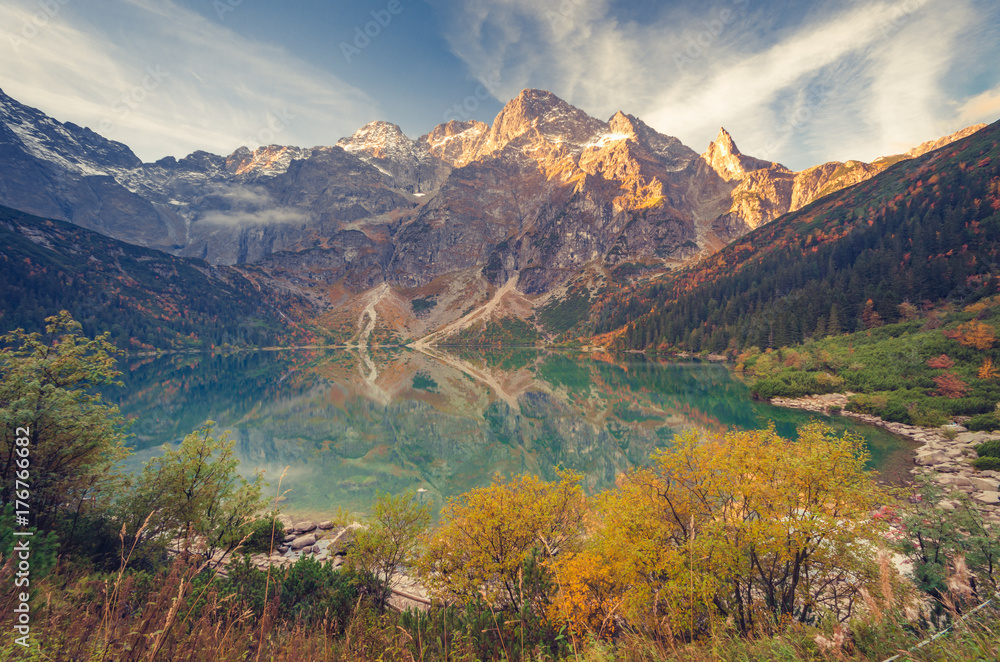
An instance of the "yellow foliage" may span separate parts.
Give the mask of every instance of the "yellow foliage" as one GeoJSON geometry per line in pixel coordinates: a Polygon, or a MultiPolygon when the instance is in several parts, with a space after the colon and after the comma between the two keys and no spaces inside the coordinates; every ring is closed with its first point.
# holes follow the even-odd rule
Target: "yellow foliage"
{"type": "Polygon", "coordinates": [[[987,356],[978,370],[977,375],[978,379],[983,380],[990,380],[996,378],[1000,372],[995,368],[991,358],[987,356]]]}
{"type": "Polygon", "coordinates": [[[560,473],[558,482],[545,482],[534,476],[522,476],[505,481],[497,476],[489,486],[470,491],[449,502],[442,511],[441,519],[418,562],[418,568],[428,586],[437,597],[447,600],[471,600],[481,597],[494,604],[519,607],[523,601],[522,569],[532,552],[544,561],[557,553],[574,552],[582,535],[586,501],[579,483],[581,476],[568,471],[560,473]]]}
{"type": "Polygon", "coordinates": [[[995,330],[989,325],[979,321],[971,321],[959,325],[956,330],[956,338],[958,342],[964,346],[970,347],[980,350],[985,350],[990,348],[994,344],[995,338],[995,330]]]}
{"type": "Polygon", "coordinates": [[[584,554],[556,565],[565,594],[557,602],[559,616],[578,630],[586,629],[607,636],[606,624],[620,618],[651,633],[667,636],[710,634],[717,623],[731,620],[742,633],[758,632],[781,620],[807,618],[822,610],[838,618],[846,616],[861,578],[874,570],[873,557],[880,536],[879,527],[868,513],[887,498],[864,469],[867,456],[861,438],[848,434],[838,437],[820,423],[801,427],[798,441],[782,439],[773,428],[709,438],[689,432],[655,457],[655,466],[628,474],[617,489],[599,497],[601,519],[584,554]],[[608,577],[596,579],[594,567],[603,569],[608,577]]]}

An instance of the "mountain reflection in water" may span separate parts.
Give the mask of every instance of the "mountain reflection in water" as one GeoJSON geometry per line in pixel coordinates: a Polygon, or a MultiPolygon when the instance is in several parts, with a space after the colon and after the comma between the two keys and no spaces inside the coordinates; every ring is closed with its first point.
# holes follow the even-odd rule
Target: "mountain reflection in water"
{"type": "MultiPolygon", "coordinates": [[[[796,426],[810,420],[810,415],[750,400],[748,389],[723,366],[698,363],[660,363],[641,356],[577,355],[521,349],[375,350],[299,350],[130,357],[121,361],[125,386],[105,394],[133,421],[134,468],[157,453],[162,443],[174,443],[208,419],[216,421],[219,430],[231,430],[246,474],[263,468],[272,495],[285,466],[286,511],[303,515],[328,515],[339,507],[364,513],[378,491],[392,493],[421,488],[420,496],[438,509],[447,498],[488,483],[494,474],[532,473],[551,480],[560,466],[581,473],[590,492],[612,487],[618,474],[645,463],[678,432],[695,427],[715,431],[764,427],[772,420],[781,435],[794,436],[796,426]]],[[[849,419],[834,417],[828,420],[836,430],[855,429],[867,437],[875,469],[900,463],[909,445],[879,429],[854,425],[849,419]]]]}

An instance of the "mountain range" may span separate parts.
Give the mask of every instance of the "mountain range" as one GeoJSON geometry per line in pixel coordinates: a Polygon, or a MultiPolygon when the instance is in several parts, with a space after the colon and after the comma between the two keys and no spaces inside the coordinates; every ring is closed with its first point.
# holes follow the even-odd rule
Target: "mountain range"
{"type": "Polygon", "coordinates": [[[832,162],[795,172],[779,164],[743,154],[724,128],[701,154],[622,111],[602,122],[545,91],[528,89],[507,104],[492,123],[450,121],[413,141],[391,122],[375,121],[331,146],[304,148],[274,145],[239,149],[226,157],[201,151],[144,164],[128,147],[71,123],[61,123],[0,93],[0,204],[38,217],[68,222],[130,244],[165,252],[210,269],[229,268],[273,294],[269,301],[295,301],[294,317],[317,324],[334,339],[360,341],[474,342],[494,338],[524,340],[551,338],[573,327],[610,288],[632,287],[716,253],[733,240],[832,193],[874,177],[898,162],[916,158],[977,132],[982,124],[873,162],[832,162]]]}

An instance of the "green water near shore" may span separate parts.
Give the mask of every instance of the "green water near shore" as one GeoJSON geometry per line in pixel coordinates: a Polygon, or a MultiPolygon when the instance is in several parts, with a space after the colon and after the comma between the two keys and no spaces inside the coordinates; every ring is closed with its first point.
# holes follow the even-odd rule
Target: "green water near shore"
{"type": "MultiPolygon", "coordinates": [[[[377,491],[395,493],[413,489],[437,511],[447,498],[488,483],[494,474],[534,473],[550,480],[561,466],[583,474],[588,491],[610,488],[618,474],[645,463],[656,449],[668,446],[676,433],[695,427],[714,431],[761,428],[772,422],[780,434],[788,436],[816,415],[751,400],[748,389],[723,366],[701,363],[661,363],[635,356],[613,358],[513,349],[426,354],[414,351],[300,350],[219,355],[203,354],[129,358],[122,361],[124,387],[106,394],[133,422],[135,455],[128,464],[133,469],[210,418],[220,430],[231,430],[244,473],[262,469],[274,495],[281,475],[285,510],[296,515],[321,517],[342,508],[365,513],[377,491]]],[[[826,419],[836,430],[854,430],[866,438],[873,468],[895,476],[908,467],[911,444],[885,431],[837,416],[826,419]]]]}

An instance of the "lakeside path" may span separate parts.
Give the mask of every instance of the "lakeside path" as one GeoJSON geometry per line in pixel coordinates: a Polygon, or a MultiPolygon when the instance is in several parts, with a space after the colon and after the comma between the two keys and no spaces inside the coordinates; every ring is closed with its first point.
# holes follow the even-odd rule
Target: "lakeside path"
{"type": "MultiPolygon", "coordinates": [[[[937,428],[922,427],[886,421],[876,416],[847,411],[846,406],[853,393],[837,393],[796,398],[771,398],[770,403],[775,406],[798,409],[831,415],[831,408],[837,413],[881,428],[921,444],[914,450],[913,467],[908,473],[915,475],[926,474],[948,493],[961,492],[968,496],[984,517],[995,525],[1000,524],[1000,471],[979,471],[970,465],[977,456],[974,446],[987,440],[1000,438],[1000,432],[970,432],[962,426],[953,424],[937,428]]],[[[940,505],[949,510],[959,505],[954,499],[944,499],[940,505]]]]}

